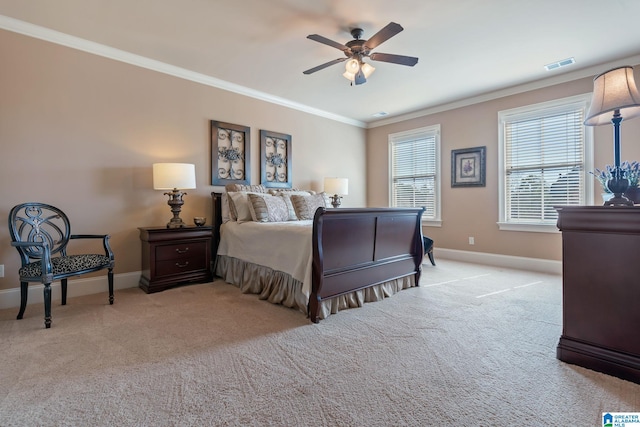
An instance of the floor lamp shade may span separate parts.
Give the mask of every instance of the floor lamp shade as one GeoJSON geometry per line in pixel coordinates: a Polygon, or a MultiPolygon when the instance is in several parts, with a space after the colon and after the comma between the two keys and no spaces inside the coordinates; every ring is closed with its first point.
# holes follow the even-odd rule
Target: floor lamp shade
{"type": "Polygon", "coordinates": [[[157,163],[153,165],[153,185],[155,190],[172,190],[163,194],[170,196],[168,202],[174,217],[167,223],[167,228],[180,228],[186,225],[180,217],[181,207],[184,203],[182,197],[188,193],[179,191],[185,189],[192,189],[196,188],[195,170],[195,165],[182,163],[157,163]]]}

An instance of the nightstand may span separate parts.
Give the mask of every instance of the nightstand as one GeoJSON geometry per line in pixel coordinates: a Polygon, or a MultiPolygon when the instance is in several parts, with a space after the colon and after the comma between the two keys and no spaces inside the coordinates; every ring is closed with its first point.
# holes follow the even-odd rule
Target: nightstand
{"type": "Polygon", "coordinates": [[[211,256],[212,228],[208,226],[196,227],[191,226],[180,228],[152,227],[139,227],[142,247],[142,274],[138,285],[147,293],[158,292],[177,285],[188,283],[200,283],[212,281],[211,266],[211,256]]]}

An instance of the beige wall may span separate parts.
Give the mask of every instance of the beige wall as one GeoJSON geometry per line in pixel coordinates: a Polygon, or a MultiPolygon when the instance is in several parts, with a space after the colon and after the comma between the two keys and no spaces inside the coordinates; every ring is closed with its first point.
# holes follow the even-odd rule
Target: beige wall
{"type": "MultiPolygon", "coordinates": [[[[360,128],[283,107],[6,31],[0,30],[0,140],[0,217],[4,224],[11,206],[26,201],[42,201],[58,206],[70,216],[74,233],[109,233],[116,258],[116,273],[140,271],[140,247],[137,227],[164,225],[171,217],[166,195],[152,189],[151,165],[155,162],[186,162],[196,164],[197,189],[188,191],[181,217],[190,224],[194,216],[211,217],[211,197],[209,119],[251,126],[251,183],[259,183],[259,129],[292,134],[293,186],[321,190],[323,176],[349,177],[349,195],[343,199],[343,206],[366,206],[365,131],[360,128]]],[[[11,246],[6,225],[0,227],[0,264],[5,264],[5,278],[0,278],[0,290],[18,287],[19,254],[11,246]]]]}
{"type": "MultiPolygon", "coordinates": [[[[20,35],[0,30],[0,57],[4,58],[0,73],[0,218],[6,218],[12,205],[26,201],[44,201],[64,209],[72,219],[74,233],[110,233],[117,260],[116,274],[140,270],[140,249],[137,226],[165,225],[171,215],[164,194],[151,188],[151,166],[153,162],[170,161],[195,163],[198,189],[187,191],[182,217],[190,223],[193,216],[211,216],[209,193],[215,189],[210,183],[209,119],[251,126],[252,145],[251,183],[259,183],[259,129],[292,134],[294,186],[322,190],[323,176],[349,177],[349,195],[343,199],[343,206],[388,206],[388,134],[439,123],[442,131],[442,227],[425,227],[425,233],[436,239],[436,247],[555,260],[561,260],[560,234],[498,231],[497,168],[498,142],[497,111],[592,91],[592,82],[589,78],[366,130],[323,118],[20,35]],[[487,185],[483,188],[450,188],[450,150],[487,145],[487,185]],[[468,236],[475,236],[476,245],[468,245],[468,236]]],[[[18,252],[9,245],[8,231],[5,225],[0,228],[0,264],[5,264],[5,278],[0,278],[0,290],[17,287],[18,252]]],[[[640,119],[622,124],[622,159],[640,159],[640,119]]],[[[602,126],[595,129],[595,166],[600,167],[612,163],[612,127],[602,126]]],[[[599,203],[599,187],[594,198],[599,203]]]]}
{"type": "MultiPolygon", "coordinates": [[[[367,133],[367,181],[368,201],[371,206],[387,206],[389,197],[388,174],[388,134],[436,124],[441,124],[442,227],[424,227],[424,233],[432,237],[440,248],[526,257],[554,260],[561,260],[561,234],[502,231],[498,229],[498,111],[591,92],[592,88],[592,77],[570,82],[511,96],[384,126],[369,129],[367,133]],[[487,146],[487,163],[486,186],[482,188],[451,188],[451,150],[477,146],[487,146]],[[475,245],[471,246],[468,242],[469,235],[475,237],[475,245]]],[[[599,168],[613,163],[612,126],[601,126],[594,129],[594,165],[599,168]]],[[[621,124],[622,160],[640,160],[640,119],[621,124]]],[[[597,182],[594,186],[595,204],[601,204],[600,188],[597,182]]],[[[638,82],[638,72],[636,68],[636,79],[638,82]]]]}

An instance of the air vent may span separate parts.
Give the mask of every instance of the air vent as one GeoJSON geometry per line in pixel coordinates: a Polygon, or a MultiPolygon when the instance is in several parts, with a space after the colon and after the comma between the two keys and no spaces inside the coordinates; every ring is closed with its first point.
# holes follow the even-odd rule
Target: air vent
{"type": "Polygon", "coordinates": [[[572,57],[570,58],[565,59],[552,63],[548,64],[544,66],[547,71],[555,70],[556,69],[570,65],[575,63],[575,59],[572,57]]]}

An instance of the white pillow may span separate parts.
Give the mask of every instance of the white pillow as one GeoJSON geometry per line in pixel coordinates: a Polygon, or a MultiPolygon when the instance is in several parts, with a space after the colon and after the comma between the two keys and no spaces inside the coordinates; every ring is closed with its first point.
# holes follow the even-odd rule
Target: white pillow
{"type": "MultiPolygon", "coordinates": [[[[249,205],[249,201],[248,196],[249,192],[241,192],[231,192],[227,193],[229,197],[229,206],[232,219],[235,215],[235,220],[239,222],[245,222],[252,221],[252,218],[249,205]]],[[[260,194],[258,193],[250,193],[253,194],[260,194]]]]}
{"type": "Polygon", "coordinates": [[[226,192],[221,194],[221,217],[222,223],[225,223],[231,220],[232,220],[231,215],[229,204],[229,198],[227,193],[226,192]]]}

